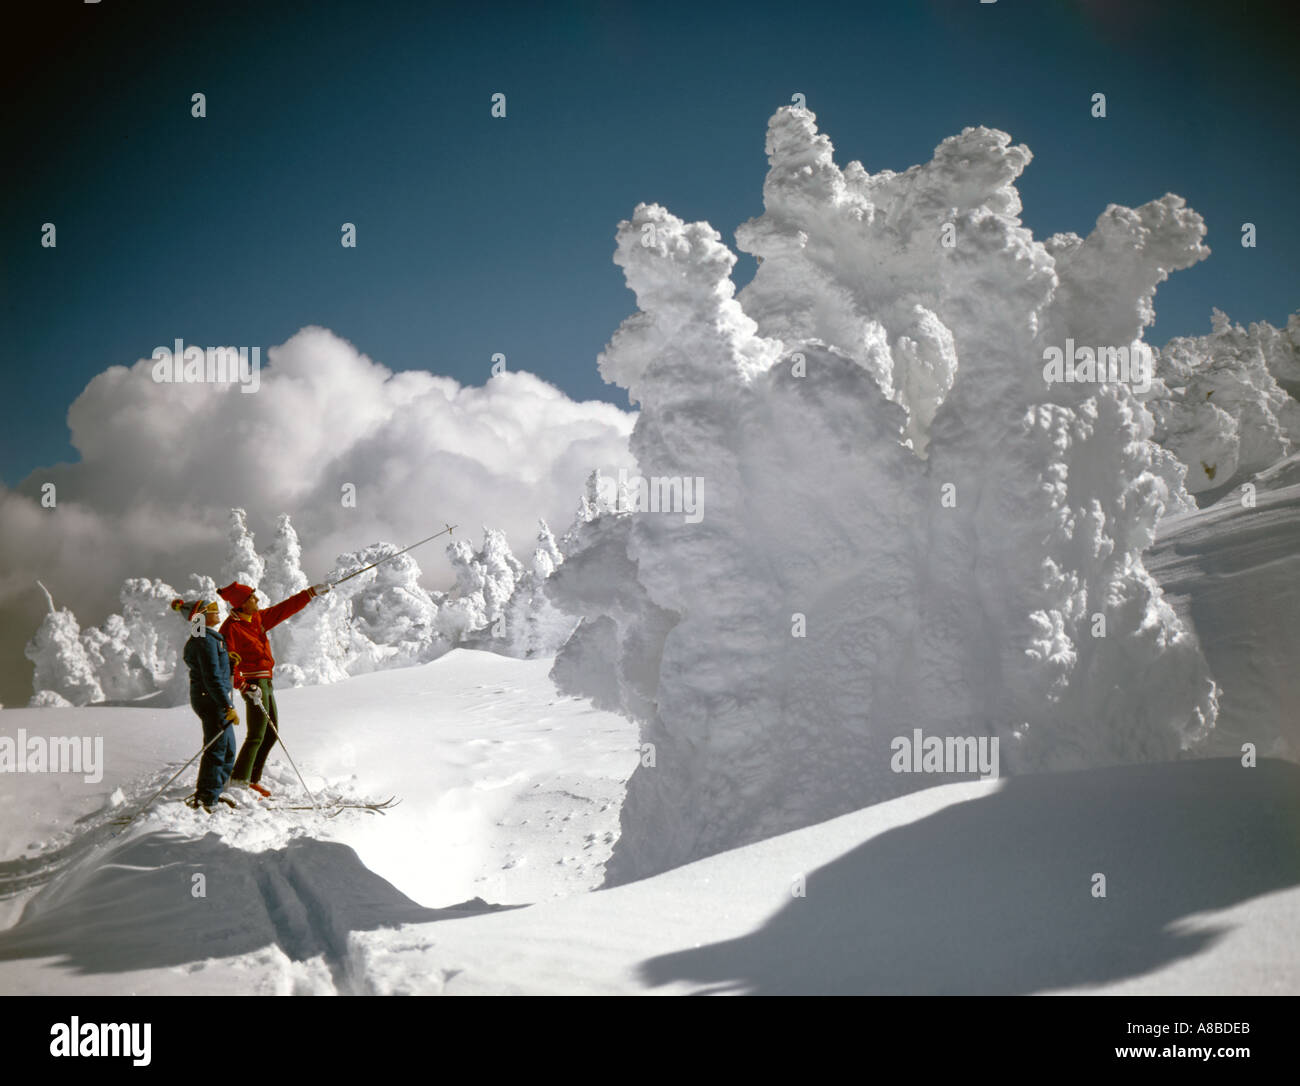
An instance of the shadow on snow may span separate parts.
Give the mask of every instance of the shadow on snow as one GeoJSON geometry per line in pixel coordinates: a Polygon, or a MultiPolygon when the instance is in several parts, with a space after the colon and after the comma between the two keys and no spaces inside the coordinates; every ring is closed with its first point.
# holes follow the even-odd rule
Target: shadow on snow
{"type": "Polygon", "coordinates": [[[741,938],[649,959],[639,969],[647,985],[695,981],[707,990],[755,993],[1010,994],[1100,984],[1141,975],[1212,946],[1226,930],[1177,931],[1179,920],[1300,884],[1300,766],[1268,758],[1249,770],[1232,758],[1012,778],[995,795],[951,806],[917,822],[885,832],[806,876],[806,898],[793,898],[760,929],[741,938]],[[1094,872],[1106,875],[1106,898],[1092,896],[1094,872]]]}
{"type": "Polygon", "coordinates": [[[338,843],[299,838],[280,850],[253,853],[231,848],[212,833],[198,839],[174,833],[152,833],[133,837],[46,887],[28,903],[18,923],[0,934],[0,960],[55,956],[70,970],[81,973],[110,973],[178,966],[211,958],[235,956],[277,944],[293,962],[324,955],[332,969],[348,958],[348,933],[404,924],[456,919],[506,908],[476,900],[440,909],[423,908],[364,866],[353,849],[338,843]],[[193,897],[196,874],[205,876],[204,897],[193,897]]]}

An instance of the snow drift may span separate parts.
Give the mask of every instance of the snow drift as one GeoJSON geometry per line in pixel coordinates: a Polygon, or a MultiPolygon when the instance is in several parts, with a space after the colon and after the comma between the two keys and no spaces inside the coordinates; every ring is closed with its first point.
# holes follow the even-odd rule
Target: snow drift
{"type": "Polygon", "coordinates": [[[730,274],[736,259],[713,228],[644,203],[619,227],[616,259],[639,303],[600,357],[601,372],[641,406],[630,444],[641,471],[635,511],[614,511],[585,524],[547,588],[555,603],[585,617],[553,671],[563,692],[603,695],[641,725],[643,758],[630,783],[608,880],[623,882],[936,783],[889,767],[894,736],[997,737],[1005,768],[1055,770],[1173,758],[1202,741],[1215,723],[1217,692],[1198,647],[1141,563],[1164,511],[1193,509],[1177,459],[1153,440],[1153,418],[1124,381],[1045,382],[1044,357],[1072,341],[1094,352],[1139,350],[1158,283],[1206,256],[1203,221],[1172,194],[1135,209],[1107,207],[1092,233],[1036,240],[1020,222],[1016,180],[1032,156],[1003,132],[973,127],[943,142],[928,165],[872,175],[856,161],[841,169],[810,111],[785,107],[769,122],[763,214],[737,230],[738,245],[761,261],[753,282],[736,298],[730,274]],[[704,498],[698,523],[683,514],[679,498],[691,487],[704,498]]]}

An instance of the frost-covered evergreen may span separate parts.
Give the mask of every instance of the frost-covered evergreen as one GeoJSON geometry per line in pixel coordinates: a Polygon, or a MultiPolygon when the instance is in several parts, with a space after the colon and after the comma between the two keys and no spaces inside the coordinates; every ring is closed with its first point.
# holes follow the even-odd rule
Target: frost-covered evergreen
{"type": "Polygon", "coordinates": [[[633,772],[608,877],[620,882],[806,825],[924,786],[891,768],[891,741],[919,726],[934,737],[999,739],[1004,771],[1053,770],[1176,757],[1206,740],[1217,717],[1217,690],[1196,642],[1141,561],[1163,514],[1193,507],[1175,456],[1152,440],[1154,422],[1131,387],[1120,382],[1048,383],[1043,360],[1070,345],[1139,349],[1160,282],[1207,256],[1202,219],[1171,194],[1134,209],[1108,206],[1087,238],[1067,233],[1040,240],[1023,224],[1016,181],[1032,157],[1004,132],[972,127],[941,142],[930,161],[900,173],[839,164],[809,110],[784,107],[769,121],[763,214],[736,230],[737,246],[762,262],[739,295],[730,277],[736,259],[714,228],[644,203],[619,227],[616,257],[640,309],[618,328],[599,360],[602,375],[640,405],[630,453],[660,494],[692,483],[701,505],[603,515],[581,525],[550,585],[552,597],[585,621],[555,663],[566,692],[589,692],[615,675],[621,711],[638,721],[658,760],[633,772]]]}
{"type": "Polygon", "coordinates": [[[35,695],[31,705],[85,705],[104,700],[105,695],[96,673],[94,662],[82,644],[80,628],[73,612],[66,608],[57,609],[47,589],[38,581],[47,601],[48,611],[33,639],[25,646],[25,656],[36,665],[33,680],[35,695]]]}
{"type": "Polygon", "coordinates": [[[237,581],[255,588],[259,587],[265,571],[265,562],[257,553],[253,534],[247,527],[247,512],[241,508],[233,508],[230,512],[230,523],[227,556],[221,571],[222,585],[237,581]]]}
{"type": "Polygon", "coordinates": [[[457,583],[440,612],[439,628],[448,639],[458,641],[495,639],[505,643],[505,608],[523,575],[523,567],[510,551],[503,532],[485,527],[483,547],[478,551],[466,540],[457,540],[448,545],[446,552],[457,575],[457,583]]]}
{"type": "Polygon", "coordinates": [[[271,603],[278,602],[308,587],[310,582],[301,567],[302,547],[288,514],[281,514],[277,519],[274,539],[263,563],[263,573],[258,586],[271,603]]]}
{"type": "MultiPolygon", "coordinates": [[[[180,656],[189,629],[170,608],[170,601],[182,594],[160,579],[132,578],[125,582],[120,594],[125,630],[126,649],[144,665],[152,680],[151,691],[162,691],[161,700],[167,704],[180,704],[188,698],[188,677],[180,656]]],[[[205,585],[200,580],[200,586],[189,598],[213,598],[215,593],[209,580],[205,585]]]]}
{"type": "Polygon", "coordinates": [[[544,581],[563,562],[563,556],[546,521],[542,518],[539,522],[539,529],[533,563],[533,574],[538,581],[544,581]]]}
{"type": "Polygon", "coordinates": [[[1284,330],[1260,321],[1244,329],[1216,307],[1209,336],[1173,338],[1158,354],[1153,388],[1142,398],[1157,422],[1153,437],[1187,466],[1186,487],[1190,492],[1215,491],[1241,481],[1286,457],[1300,445],[1300,403],[1292,395],[1300,389],[1300,314],[1293,314],[1284,330]]]}
{"type": "MultiPolygon", "coordinates": [[[[518,657],[555,654],[575,624],[574,618],[558,610],[545,595],[544,584],[565,559],[546,522],[541,520],[531,567],[526,569],[511,551],[502,531],[485,528],[482,548],[476,551],[468,541],[458,540],[448,546],[447,552],[457,573],[457,585],[441,603],[437,619],[439,631],[450,641],[518,657]]],[[[593,493],[583,497],[579,517],[596,515],[597,504],[593,493]]]]}
{"type": "Polygon", "coordinates": [[[132,700],[148,695],[156,689],[154,677],[131,647],[126,619],[122,615],[112,614],[101,627],[91,627],[84,632],[81,639],[88,659],[107,700],[132,700]]]}
{"type": "MultiPolygon", "coordinates": [[[[437,627],[438,606],[433,598],[418,582],[421,571],[412,554],[405,552],[339,587],[351,604],[353,629],[358,645],[370,646],[369,659],[374,667],[408,666],[435,658],[452,646],[439,635],[437,627]]],[[[363,568],[398,550],[396,545],[381,542],[340,560],[341,575],[349,568],[363,568]]]]}
{"type": "MultiPolygon", "coordinates": [[[[288,514],[281,514],[277,519],[275,535],[265,557],[262,577],[258,587],[266,605],[273,605],[307,588],[310,582],[301,567],[302,547],[288,514]]],[[[308,632],[309,624],[304,618],[304,611],[273,629],[267,635],[279,667],[281,680],[292,679],[286,685],[298,685],[306,681],[303,664],[312,659],[317,641],[315,632],[308,632]]],[[[309,611],[321,606],[314,603],[309,611]]]]}

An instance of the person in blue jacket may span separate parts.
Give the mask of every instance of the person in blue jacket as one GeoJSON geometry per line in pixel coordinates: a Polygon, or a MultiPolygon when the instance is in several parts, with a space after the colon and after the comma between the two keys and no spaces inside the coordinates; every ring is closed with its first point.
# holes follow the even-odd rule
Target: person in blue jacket
{"type": "Polygon", "coordinates": [[[205,619],[202,627],[196,624],[184,647],[183,658],[190,675],[190,703],[202,723],[205,749],[200,761],[196,794],[188,803],[211,814],[229,778],[235,762],[236,744],[233,726],[240,722],[234,705],[230,659],[224,638],[216,628],[220,618],[219,605],[216,601],[198,600],[191,604],[176,599],[171,606],[192,622],[200,612],[205,619]]]}

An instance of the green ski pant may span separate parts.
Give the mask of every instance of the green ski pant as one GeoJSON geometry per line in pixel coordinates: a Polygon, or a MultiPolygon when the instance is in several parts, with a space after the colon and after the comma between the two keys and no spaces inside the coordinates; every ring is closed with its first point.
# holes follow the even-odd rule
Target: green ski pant
{"type": "Polygon", "coordinates": [[[271,679],[265,677],[249,680],[249,687],[256,686],[261,692],[264,708],[259,708],[245,691],[244,696],[247,729],[245,739],[237,758],[231,775],[233,779],[255,783],[260,782],[267,756],[276,743],[279,725],[278,714],[271,679]]]}

